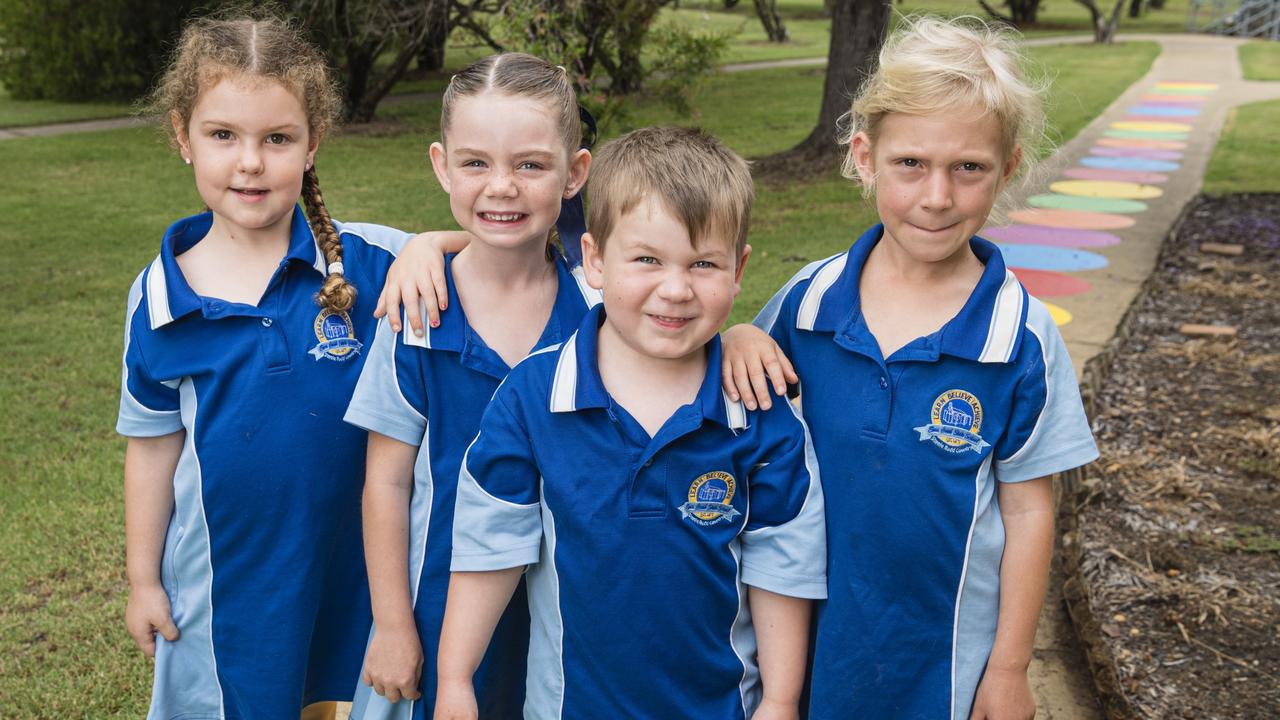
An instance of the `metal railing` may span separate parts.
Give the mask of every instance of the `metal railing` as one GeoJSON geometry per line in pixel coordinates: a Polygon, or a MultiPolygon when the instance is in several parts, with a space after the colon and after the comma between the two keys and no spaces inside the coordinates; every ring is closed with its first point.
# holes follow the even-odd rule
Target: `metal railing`
{"type": "Polygon", "coordinates": [[[1198,32],[1280,40],[1280,0],[1191,0],[1188,9],[1186,28],[1188,32],[1198,32]]]}

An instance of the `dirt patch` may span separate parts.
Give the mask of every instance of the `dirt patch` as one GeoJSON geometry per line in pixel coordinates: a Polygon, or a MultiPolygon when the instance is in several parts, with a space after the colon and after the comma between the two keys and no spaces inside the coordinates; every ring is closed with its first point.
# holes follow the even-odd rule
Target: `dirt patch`
{"type": "Polygon", "coordinates": [[[1109,716],[1153,718],[1273,718],[1280,701],[1280,441],[1280,195],[1241,195],[1193,201],[1165,246],[1153,274],[1107,350],[1085,369],[1085,392],[1103,458],[1072,478],[1066,522],[1067,596],[1109,716]],[[1233,326],[1235,337],[1193,338],[1178,332],[1183,323],[1233,326]],[[1244,245],[1239,257],[1208,255],[1198,249],[1203,241],[1244,245]]]}

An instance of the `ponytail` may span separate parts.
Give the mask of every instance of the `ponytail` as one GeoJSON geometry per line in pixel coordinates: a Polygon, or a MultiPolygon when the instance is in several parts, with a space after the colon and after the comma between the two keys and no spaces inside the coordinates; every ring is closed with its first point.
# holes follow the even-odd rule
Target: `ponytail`
{"type": "Polygon", "coordinates": [[[324,254],[327,267],[326,278],[316,297],[317,304],[334,312],[343,312],[354,306],[357,288],[345,279],[343,264],[343,251],[341,241],[324,204],[314,166],[306,170],[303,176],[302,199],[311,229],[319,247],[324,254]]]}

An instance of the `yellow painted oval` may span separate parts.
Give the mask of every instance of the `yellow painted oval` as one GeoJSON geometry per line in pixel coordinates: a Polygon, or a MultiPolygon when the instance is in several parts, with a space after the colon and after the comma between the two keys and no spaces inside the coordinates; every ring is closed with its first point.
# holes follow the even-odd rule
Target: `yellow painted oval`
{"type": "Polygon", "coordinates": [[[1046,308],[1049,312],[1056,325],[1061,326],[1070,323],[1073,318],[1072,314],[1063,308],[1054,304],[1042,301],[1046,308]]]}
{"type": "Polygon", "coordinates": [[[1075,180],[1064,180],[1050,184],[1050,191],[1067,195],[1098,198],[1129,199],[1135,200],[1156,198],[1163,195],[1163,190],[1155,186],[1136,183],[1115,181],[1075,180]]]}
{"type": "Polygon", "coordinates": [[[1150,121],[1119,121],[1111,124],[1111,127],[1122,130],[1157,132],[1185,132],[1191,130],[1192,126],[1185,123],[1150,121]]]}

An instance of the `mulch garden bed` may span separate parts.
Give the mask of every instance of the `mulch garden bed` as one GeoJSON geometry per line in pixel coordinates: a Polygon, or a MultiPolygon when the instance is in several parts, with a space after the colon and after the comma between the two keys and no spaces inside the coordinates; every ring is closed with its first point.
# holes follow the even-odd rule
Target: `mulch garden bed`
{"type": "Polygon", "coordinates": [[[1065,593],[1109,718],[1267,718],[1280,716],[1280,195],[1239,195],[1193,200],[1167,242],[1154,271],[1108,348],[1086,366],[1083,387],[1102,458],[1068,479],[1063,505],[1064,544],[1068,576],[1065,593]],[[1203,242],[1243,245],[1238,256],[1205,253],[1203,242]],[[1208,330],[1182,327],[1188,324],[1212,326],[1208,330]]]}

